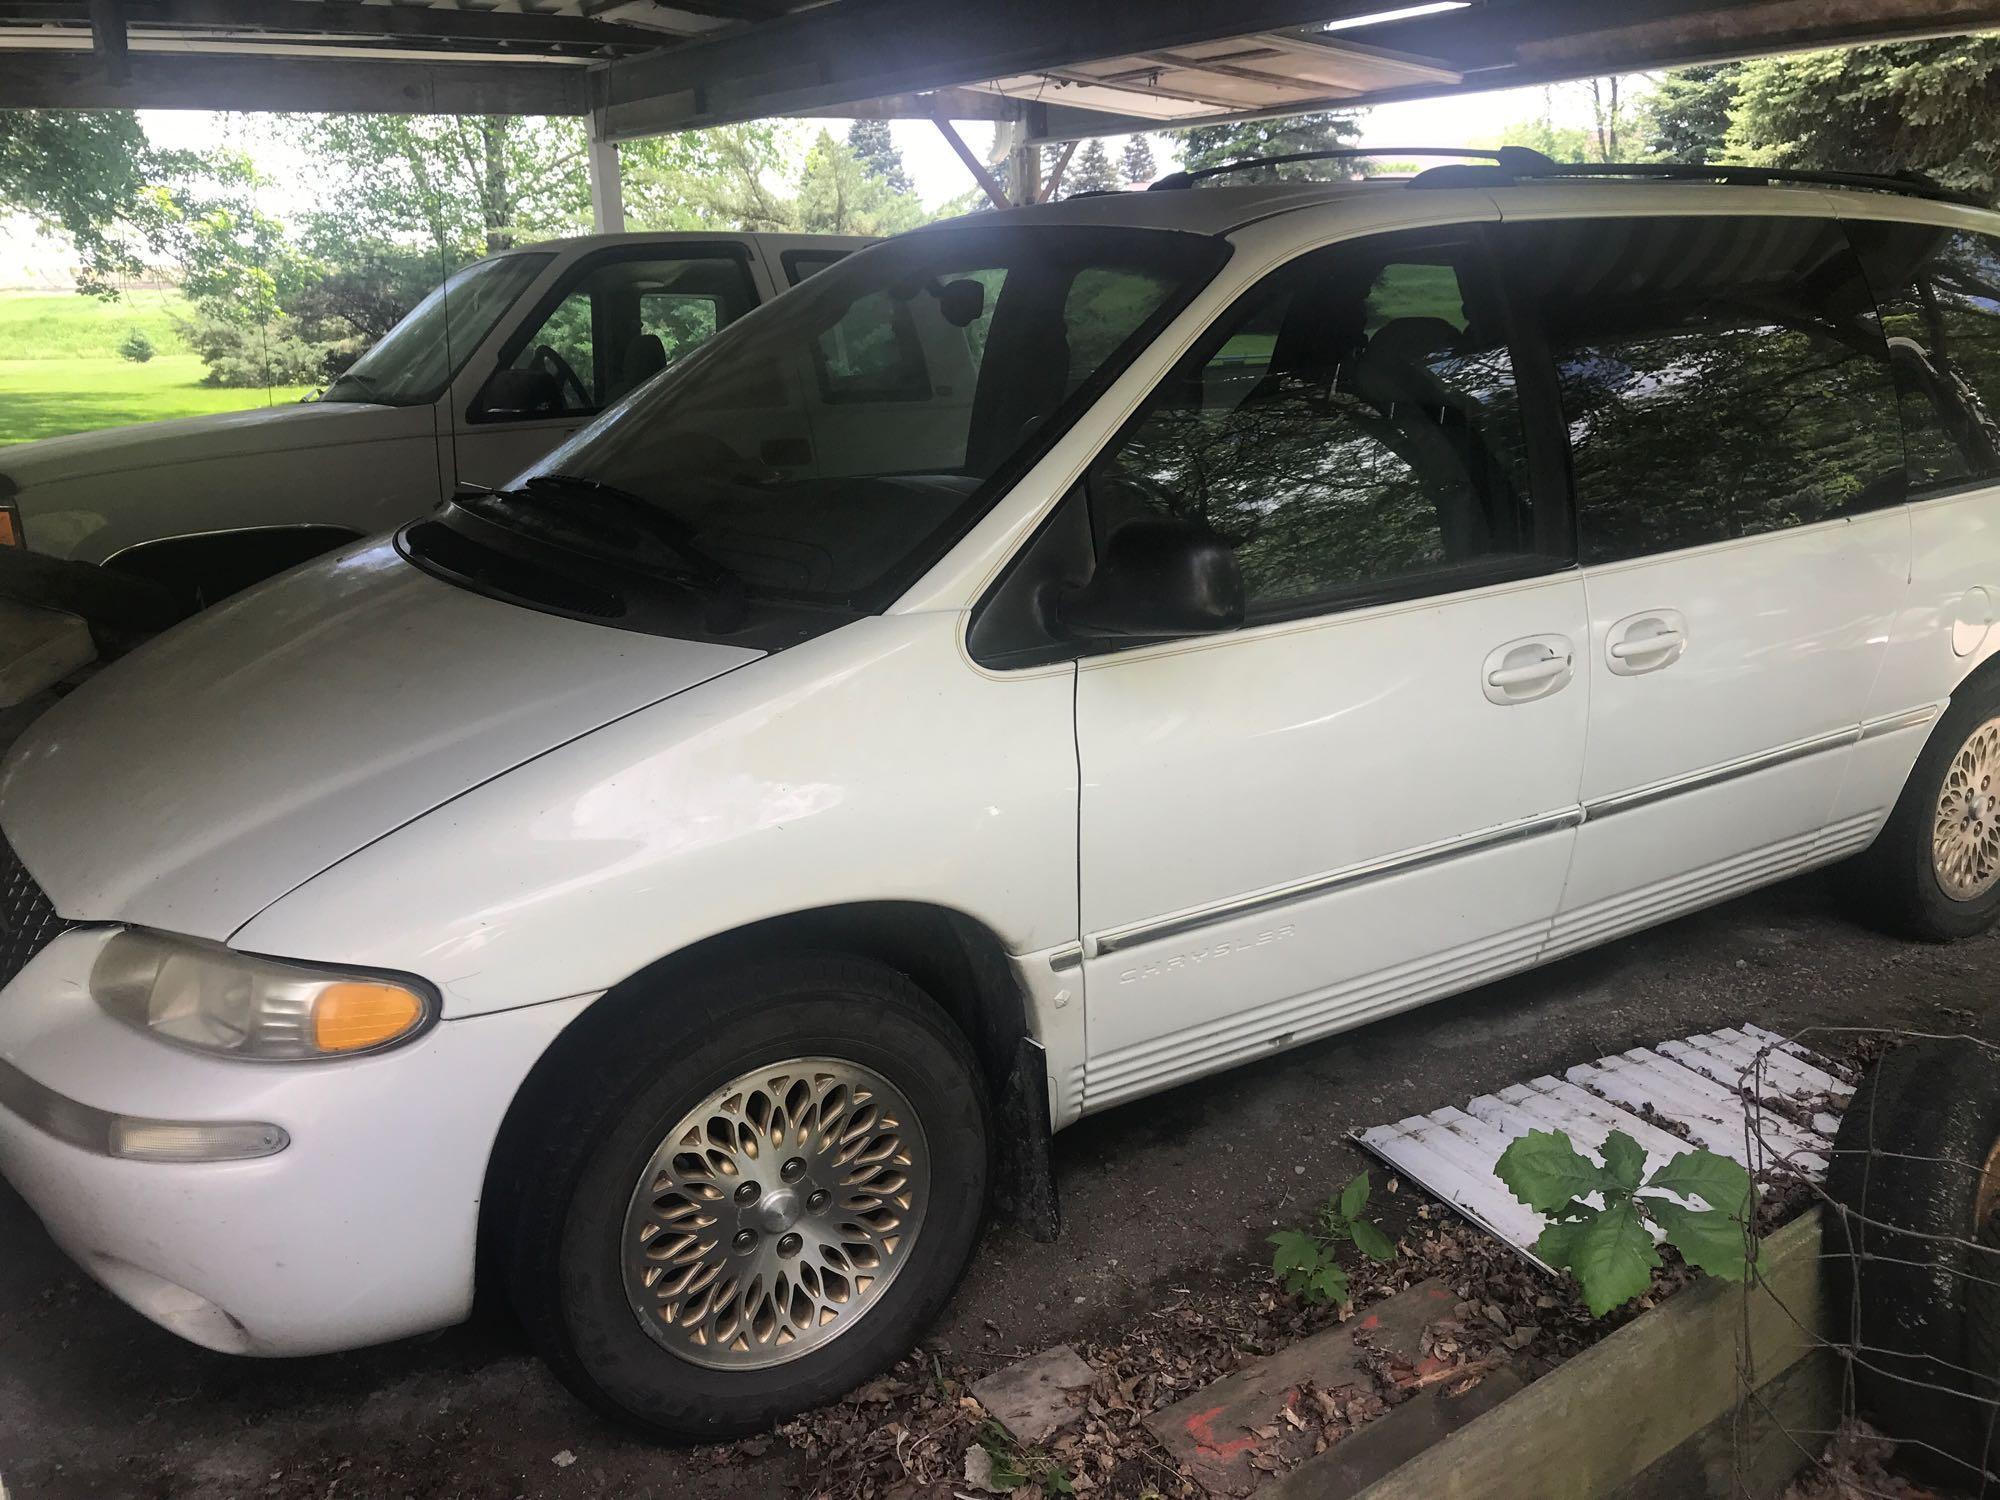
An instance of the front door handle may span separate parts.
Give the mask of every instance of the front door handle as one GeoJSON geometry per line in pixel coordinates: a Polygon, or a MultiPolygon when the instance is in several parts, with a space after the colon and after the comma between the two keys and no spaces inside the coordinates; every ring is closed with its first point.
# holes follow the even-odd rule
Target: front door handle
{"type": "Polygon", "coordinates": [[[1609,669],[1614,675],[1631,676],[1660,670],[1676,662],[1685,651],[1688,641],[1685,620],[1678,610],[1660,609],[1629,616],[1614,623],[1608,633],[1606,650],[1609,669]]]}
{"type": "Polygon", "coordinates": [[[1482,688],[1489,701],[1502,706],[1531,702],[1560,690],[1574,676],[1574,650],[1567,636],[1549,635],[1514,641],[1495,649],[1487,656],[1482,669],[1482,688]]]}

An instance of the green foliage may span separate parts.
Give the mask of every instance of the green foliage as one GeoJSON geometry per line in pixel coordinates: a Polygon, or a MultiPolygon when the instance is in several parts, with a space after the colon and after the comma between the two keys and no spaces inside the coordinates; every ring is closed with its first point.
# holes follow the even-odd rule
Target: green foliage
{"type": "Polygon", "coordinates": [[[807,154],[795,202],[796,226],[804,232],[879,235],[895,234],[927,221],[928,216],[913,192],[896,190],[885,178],[872,171],[855,152],[822,129],[807,154]]]}
{"type": "Polygon", "coordinates": [[[207,384],[231,388],[251,388],[315,384],[327,375],[327,350],[301,337],[294,322],[280,315],[262,322],[242,321],[199,310],[181,326],[182,337],[208,367],[207,384]]]}
{"type": "Polygon", "coordinates": [[[856,119],[850,128],[845,142],[868,174],[878,179],[895,195],[915,195],[915,185],[908,172],[900,152],[894,143],[889,124],[886,120],[856,119]]]}
{"type": "Polygon", "coordinates": [[[148,177],[148,147],[144,132],[133,112],[0,110],[0,211],[23,213],[44,230],[58,230],[68,234],[80,257],[80,280],[88,290],[105,291],[113,278],[138,272],[142,265],[132,231],[144,215],[142,196],[148,177]]]}
{"type": "MultiPolygon", "coordinates": [[[[1190,170],[1247,159],[1342,147],[1354,143],[1360,129],[1353,115],[1338,113],[1315,113],[1270,120],[1191,128],[1181,131],[1183,167],[1190,170]]],[[[1252,182],[1291,179],[1324,179],[1341,175],[1338,163],[1304,162],[1231,174],[1230,182],[1252,182]]],[[[1352,175],[1361,174],[1357,164],[1352,175]]]]}
{"type": "Polygon", "coordinates": [[[2000,37],[1968,36],[1754,60],[1743,65],[1729,129],[1728,148],[1742,161],[1807,168],[1921,172],[1990,200],[2000,196],[2000,37]]]}
{"type": "Polygon", "coordinates": [[[1128,138],[1122,153],[1121,164],[1124,181],[1129,185],[1142,187],[1148,185],[1160,174],[1150,142],[1145,134],[1139,133],[1128,138]]]}
{"type": "Polygon", "coordinates": [[[455,267],[469,258],[533,240],[583,232],[590,226],[585,128],[580,119],[550,117],[382,115],[290,116],[292,138],[307,156],[309,182],[320,202],[340,204],[342,217],[359,239],[417,242],[449,253],[455,267]]]}
{"type": "Polygon", "coordinates": [[[1369,1176],[1365,1171],[1318,1207],[1310,1228],[1280,1231],[1267,1239],[1273,1248],[1272,1268],[1285,1290],[1312,1305],[1340,1305],[1348,1299],[1349,1282],[1346,1269],[1338,1262],[1343,1246],[1349,1244],[1374,1261],[1387,1263],[1395,1258],[1395,1244],[1379,1226],[1362,1217],[1372,1192],[1369,1176]]]}
{"type": "Polygon", "coordinates": [[[1641,157],[1694,164],[1728,161],[1728,136],[1744,65],[1729,63],[1675,69],[1662,75],[1639,107],[1636,137],[1641,157]]]}
{"type": "Polygon", "coordinates": [[[1503,130],[1499,144],[1523,147],[1537,151],[1559,162],[1580,163],[1592,160],[1592,136],[1581,128],[1555,127],[1548,115],[1537,119],[1514,122],[1503,130]]]}
{"type": "Polygon", "coordinates": [[[143,364],[151,360],[156,352],[153,342],[144,330],[135,327],[128,332],[118,345],[118,352],[121,358],[131,362],[143,364]]]}
{"type": "Polygon", "coordinates": [[[1039,1450],[1022,1448],[998,1422],[989,1420],[981,1425],[976,1442],[991,1463],[987,1484],[994,1492],[1009,1493],[1030,1485],[1037,1486],[1044,1495],[1072,1496],[1076,1489],[1069,1475],[1053,1458],[1039,1450]]]}
{"type": "Polygon", "coordinates": [[[1079,193],[1111,191],[1120,187],[1120,180],[1101,139],[1093,138],[1083,144],[1068,167],[1065,180],[1068,195],[1073,196],[1079,193]]]}
{"type": "Polygon", "coordinates": [[[1739,1163],[1700,1148],[1679,1154],[1646,1178],[1644,1148],[1626,1133],[1613,1130],[1601,1147],[1602,1166],[1580,1153],[1565,1134],[1533,1130],[1512,1142],[1497,1162],[1496,1173],[1516,1198],[1550,1220],[1536,1244],[1536,1253],[1552,1267],[1573,1271],[1593,1315],[1602,1316],[1645,1292],[1660,1261],[1647,1223],[1656,1224],[1690,1267],[1727,1280],[1743,1281],[1754,1267],[1759,1250],[1751,1219],[1756,1194],[1749,1175],[1739,1163]],[[1601,1209],[1581,1200],[1598,1195],[1601,1209]]]}
{"type": "Polygon", "coordinates": [[[645,139],[620,146],[620,156],[628,224],[646,229],[781,231],[796,228],[796,211],[784,189],[785,163],[796,148],[797,130],[788,124],[764,121],[645,139]]]}

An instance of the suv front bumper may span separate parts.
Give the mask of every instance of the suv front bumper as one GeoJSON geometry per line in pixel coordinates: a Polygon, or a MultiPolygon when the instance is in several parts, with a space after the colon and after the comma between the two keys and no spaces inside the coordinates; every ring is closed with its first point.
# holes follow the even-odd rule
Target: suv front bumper
{"type": "Polygon", "coordinates": [[[0,1171],[39,1216],[56,1242],[97,1280],[150,1319],[204,1347],[237,1354],[302,1356],[386,1341],[459,1322],[471,1308],[480,1195],[493,1143],[506,1109],[535,1061],[589,997],[439,1024],[410,1045],[373,1056],[311,1064],[257,1063],[203,1055],[168,1045],[104,1014],[86,993],[90,967],[112,928],[84,928],[58,935],[0,993],[0,1058],[12,1072],[14,1109],[0,1104],[0,1171]],[[165,1161],[114,1157],[94,1127],[109,1117],[139,1122],[220,1122],[275,1126],[285,1140],[268,1154],[235,1160],[165,1161]]]}

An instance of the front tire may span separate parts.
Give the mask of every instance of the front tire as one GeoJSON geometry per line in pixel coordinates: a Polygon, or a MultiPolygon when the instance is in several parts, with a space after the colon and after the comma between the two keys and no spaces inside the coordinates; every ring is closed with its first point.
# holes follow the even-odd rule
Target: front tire
{"type": "Polygon", "coordinates": [[[1932,942],[1952,941],[1984,932],[2000,917],[2000,676],[1988,676],[1965,685],[1937,724],[1911,772],[1894,810],[1874,844],[1853,862],[1847,873],[1850,900],[1859,917],[1894,934],[1932,942]]]}
{"type": "Polygon", "coordinates": [[[511,1299],[541,1354],[574,1392],[606,1414],[661,1437],[701,1441],[744,1435],[843,1394],[905,1354],[952,1293],[981,1227],[989,1172],[990,1128],[985,1086],[968,1044],[939,1007],[907,978],[874,962],[819,955],[745,966],[698,981],[600,1031],[568,1072],[521,1183],[507,1259],[511,1299]]]}

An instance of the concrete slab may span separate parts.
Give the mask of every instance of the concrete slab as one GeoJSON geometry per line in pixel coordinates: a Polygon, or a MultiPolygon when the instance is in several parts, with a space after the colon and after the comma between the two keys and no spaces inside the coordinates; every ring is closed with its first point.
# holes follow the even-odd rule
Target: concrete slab
{"type": "Polygon", "coordinates": [[[1095,1375],[1090,1366],[1067,1345],[1058,1345],[1005,1368],[972,1385],[973,1396],[1018,1442],[1035,1447],[1082,1415],[1095,1375]]]}

